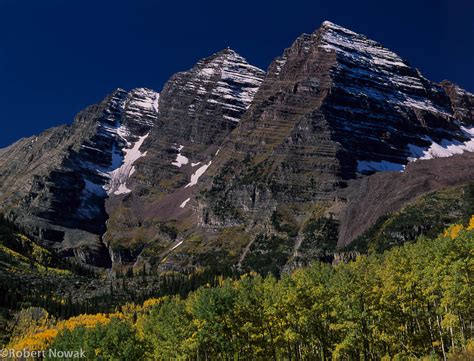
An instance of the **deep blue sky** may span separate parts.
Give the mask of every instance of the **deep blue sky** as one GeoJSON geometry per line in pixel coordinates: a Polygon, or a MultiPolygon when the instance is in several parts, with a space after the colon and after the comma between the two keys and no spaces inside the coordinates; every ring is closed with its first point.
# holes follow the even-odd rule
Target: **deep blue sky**
{"type": "Polygon", "coordinates": [[[38,133],[50,126],[71,122],[75,113],[87,105],[97,102],[116,87],[130,88],[144,86],[159,90],[172,73],[190,68],[197,60],[228,46],[234,49],[254,64],[265,69],[274,57],[279,55],[300,33],[314,31],[324,20],[329,20],[365,34],[397,52],[421,70],[424,75],[435,81],[449,79],[474,92],[474,2],[470,0],[415,0],[379,1],[295,0],[277,1],[241,0],[233,1],[195,0],[191,1],[113,0],[0,0],[0,148],[21,137],[38,133]]]}

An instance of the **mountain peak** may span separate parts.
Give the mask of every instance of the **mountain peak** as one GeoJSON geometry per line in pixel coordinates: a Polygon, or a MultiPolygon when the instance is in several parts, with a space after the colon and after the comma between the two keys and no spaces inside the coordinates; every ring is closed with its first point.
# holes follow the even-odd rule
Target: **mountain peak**
{"type": "Polygon", "coordinates": [[[351,30],[339,25],[334,23],[330,21],[324,21],[318,30],[335,30],[341,32],[343,32],[350,35],[358,35],[357,33],[351,30]]]}
{"type": "Polygon", "coordinates": [[[245,77],[245,78],[257,76],[260,80],[258,80],[258,85],[260,84],[264,74],[264,71],[259,68],[249,64],[247,60],[231,48],[227,47],[212,55],[199,61],[194,68],[197,72],[198,77],[208,79],[215,77],[213,76],[226,77],[231,73],[233,77],[245,77]]]}
{"type": "Polygon", "coordinates": [[[216,53],[215,54],[215,55],[222,56],[240,56],[236,51],[229,47],[227,47],[221,50],[216,53]]]}
{"type": "Polygon", "coordinates": [[[239,54],[234,50],[229,47],[227,47],[215,53],[210,56],[203,59],[197,64],[203,63],[220,65],[226,63],[247,63],[247,60],[239,54]]]}
{"type": "Polygon", "coordinates": [[[357,63],[370,63],[379,67],[387,69],[395,67],[400,68],[406,68],[410,65],[397,54],[386,48],[378,42],[370,39],[363,35],[325,20],[317,31],[312,34],[313,38],[316,39],[317,46],[328,51],[334,51],[336,54],[345,58],[354,60],[357,56],[357,63]]]}

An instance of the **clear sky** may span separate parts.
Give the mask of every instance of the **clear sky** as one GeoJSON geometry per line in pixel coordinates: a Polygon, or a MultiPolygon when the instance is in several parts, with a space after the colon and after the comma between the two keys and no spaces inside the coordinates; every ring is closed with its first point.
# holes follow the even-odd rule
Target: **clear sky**
{"type": "Polygon", "coordinates": [[[100,100],[118,86],[127,89],[144,86],[158,91],[173,73],[190,68],[197,60],[229,46],[248,59],[251,63],[265,69],[300,33],[313,31],[326,19],[366,35],[395,51],[421,70],[425,76],[435,81],[449,79],[474,93],[474,0],[400,0],[394,1],[320,0],[239,0],[233,1],[195,0],[191,1],[115,0],[0,0],[0,148],[21,137],[36,134],[51,126],[70,122],[79,110],[100,100]]]}

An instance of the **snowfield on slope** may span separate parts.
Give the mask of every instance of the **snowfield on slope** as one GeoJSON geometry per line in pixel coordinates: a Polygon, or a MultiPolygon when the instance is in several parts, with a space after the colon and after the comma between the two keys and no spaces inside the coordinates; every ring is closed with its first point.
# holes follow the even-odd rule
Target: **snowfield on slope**
{"type": "Polygon", "coordinates": [[[210,162],[206,164],[197,169],[197,170],[191,177],[191,181],[184,187],[187,188],[196,185],[199,179],[205,172],[212,163],[212,161],[208,161],[210,162]]]}
{"type": "MultiPolygon", "coordinates": [[[[466,136],[470,138],[470,139],[464,142],[456,140],[442,140],[438,143],[427,137],[424,139],[431,141],[431,145],[425,148],[411,144],[407,145],[410,156],[407,157],[408,162],[414,162],[418,160],[425,160],[437,158],[444,158],[449,157],[466,152],[474,152],[474,127],[469,127],[461,126],[461,129],[466,136]]],[[[357,170],[359,173],[374,172],[384,172],[388,171],[399,172],[403,172],[407,168],[405,164],[391,162],[383,160],[381,161],[377,161],[357,160],[357,170]]]]}
{"type": "Polygon", "coordinates": [[[108,194],[113,194],[118,195],[127,194],[132,191],[127,187],[126,183],[129,178],[134,174],[135,170],[134,163],[140,158],[146,156],[147,152],[142,153],[140,149],[143,144],[144,140],[149,136],[149,132],[146,135],[139,137],[139,140],[133,144],[132,148],[127,148],[123,150],[124,156],[121,166],[114,170],[108,173],[110,178],[109,184],[105,186],[108,194]]]}
{"type": "Polygon", "coordinates": [[[468,128],[461,125],[461,130],[471,139],[467,141],[463,142],[455,140],[443,140],[439,143],[436,142],[429,138],[426,139],[429,140],[433,143],[427,148],[423,148],[415,145],[409,144],[408,147],[413,156],[408,158],[409,161],[415,161],[419,159],[424,159],[443,158],[448,157],[465,152],[474,152],[474,127],[468,128]]]}

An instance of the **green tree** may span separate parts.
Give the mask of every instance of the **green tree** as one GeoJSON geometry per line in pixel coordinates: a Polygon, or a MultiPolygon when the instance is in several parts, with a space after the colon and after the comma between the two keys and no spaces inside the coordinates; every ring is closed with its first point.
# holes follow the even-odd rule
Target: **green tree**
{"type": "Polygon", "coordinates": [[[144,359],[147,351],[146,344],[138,338],[136,331],[130,323],[116,319],[112,319],[110,323],[101,325],[91,328],[78,327],[71,331],[66,329],[57,336],[49,348],[64,351],[71,351],[83,349],[88,360],[105,360],[124,361],[144,359]]]}

